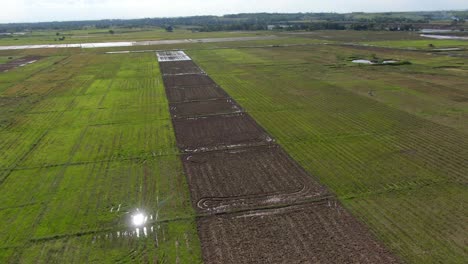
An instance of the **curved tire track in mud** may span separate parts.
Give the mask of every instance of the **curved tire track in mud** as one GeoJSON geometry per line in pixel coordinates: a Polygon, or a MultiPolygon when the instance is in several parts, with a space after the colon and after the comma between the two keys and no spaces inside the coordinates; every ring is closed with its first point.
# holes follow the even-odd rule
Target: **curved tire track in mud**
{"type": "Polygon", "coordinates": [[[157,54],[165,86],[178,146],[182,152],[181,159],[190,189],[192,205],[198,214],[197,225],[205,263],[398,263],[401,262],[383,246],[362,223],[356,219],[332,196],[330,192],[288,155],[257,122],[202,70],[182,51],[166,51],[157,54]]]}

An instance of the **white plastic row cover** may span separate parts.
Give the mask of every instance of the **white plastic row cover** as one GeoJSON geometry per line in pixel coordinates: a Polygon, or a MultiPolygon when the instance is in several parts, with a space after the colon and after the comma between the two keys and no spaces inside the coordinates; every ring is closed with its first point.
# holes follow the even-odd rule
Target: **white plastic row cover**
{"type": "Polygon", "coordinates": [[[157,52],[158,61],[160,62],[179,61],[188,61],[192,59],[184,52],[182,51],[163,51],[161,52],[157,52]]]}

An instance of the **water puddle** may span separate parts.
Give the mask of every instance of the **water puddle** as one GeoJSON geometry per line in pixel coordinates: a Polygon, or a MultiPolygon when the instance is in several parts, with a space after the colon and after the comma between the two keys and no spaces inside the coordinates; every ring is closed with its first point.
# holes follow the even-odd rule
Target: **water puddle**
{"type": "Polygon", "coordinates": [[[390,64],[388,65],[395,64],[399,63],[399,61],[393,60],[387,60],[380,62],[382,63],[377,62],[373,62],[369,60],[359,59],[358,60],[354,60],[351,62],[359,64],[376,65],[380,65],[384,64],[385,65],[390,64]]]}
{"type": "Polygon", "coordinates": [[[444,33],[455,32],[455,31],[448,29],[423,29],[419,32],[424,33],[444,33]]]}
{"type": "Polygon", "coordinates": [[[113,52],[106,52],[106,54],[127,54],[132,52],[129,51],[117,51],[113,52]]]}
{"type": "Polygon", "coordinates": [[[137,231],[138,229],[138,227],[142,227],[143,226],[147,223],[148,220],[148,216],[143,212],[137,209],[137,213],[136,211],[131,217],[131,221],[133,225],[133,226],[137,227],[137,231]]]}
{"type": "Polygon", "coordinates": [[[37,60],[34,60],[27,62],[18,66],[19,67],[23,67],[29,64],[35,63],[37,60]]]}
{"type": "Polygon", "coordinates": [[[112,47],[126,47],[135,45],[135,42],[107,42],[103,43],[91,43],[77,44],[81,46],[81,48],[93,48],[112,47]]]}
{"type": "Polygon", "coordinates": [[[351,61],[354,63],[361,64],[376,64],[374,63],[369,60],[366,60],[360,59],[359,60],[355,60],[351,61]]]}
{"type": "Polygon", "coordinates": [[[424,34],[419,35],[422,37],[435,39],[444,40],[468,40],[468,36],[458,36],[442,35],[424,34]]]}
{"type": "Polygon", "coordinates": [[[96,235],[93,238],[93,243],[95,243],[102,240],[109,241],[115,240],[118,239],[131,239],[146,238],[151,237],[155,239],[156,242],[158,239],[158,230],[160,233],[161,229],[161,225],[156,225],[158,226],[152,226],[137,228],[130,230],[128,230],[112,231],[96,235]]]}
{"type": "Polygon", "coordinates": [[[63,44],[56,44],[34,45],[5,46],[0,46],[0,50],[9,50],[30,49],[53,48],[95,48],[118,47],[140,46],[161,45],[173,44],[192,43],[205,43],[224,42],[243,41],[264,40],[269,39],[273,39],[278,38],[275,36],[257,36],[253,37],[244,37],[222,38],[215,38],[193,39],[162,40],[149,41],[115,42],[89,43],[63,44]]]}
{"type": "Polygon", "coordinates": [[[437,49],[433,49],[433,51],[461,51],[465,49],[462,48],[441,48],[437,49]]]}

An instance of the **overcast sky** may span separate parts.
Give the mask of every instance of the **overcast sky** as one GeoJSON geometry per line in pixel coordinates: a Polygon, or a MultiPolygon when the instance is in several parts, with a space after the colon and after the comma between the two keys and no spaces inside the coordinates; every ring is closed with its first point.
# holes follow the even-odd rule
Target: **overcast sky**
{"type": "Polygon", "coordinates": [[[0,23],[19,22],[60,21],[120,18],[125,19],[151,17],[167,17],[201,15],[218,15],[249,12],[347,12],[362,11],[367,12],[445,10],[462,9],[468,9],[468,0],[0,0],[0,23]]]}

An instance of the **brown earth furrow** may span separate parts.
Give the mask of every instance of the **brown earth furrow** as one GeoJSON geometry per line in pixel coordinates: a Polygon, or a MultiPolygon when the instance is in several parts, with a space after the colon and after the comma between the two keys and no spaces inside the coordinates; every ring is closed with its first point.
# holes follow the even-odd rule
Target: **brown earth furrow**
{"type": "Polygon", "coordinates": [[[213,115],[213,113],[220,114],[229,114],[240,113],[242,110],[230,99],[217,99],[219,100],[199,101],[184,103],[170,103],[170,111],[173,118],[178,118],[191,117],[202,116],[213,115]]]}
{"type": "Polygon", "coordinates": [[[172,61],[161,63],[160,68],[161,72],[163,72],[165,76],[166,75],[188,74],[203,74],[204,72],[192,61],[172,61]]]}
{"type": "Polygon", "coordinates": [[[166,89],[166,93],[170,103],[198,101],[214,100],[219,99],[227,99],[229,96],[223,90],[210,86],[199,86],[197,87],[192,87],[178,88],[166,89]]]}
{"type": "Polygon", "coordinates": [[[163,76],[165,87],[168,89],[181,88],[188,87],[207,86],[211,86],[216,87],[216,83],[209,77],[207,75],[201,74],[187,74],[183,75],[165,75],[163,76]]]}
{"type": "MultiPolygon", "coordinates": [[[[294,249],[296,250],[296,254],[302,257],[300,258],[303,258],[299,261],[303,262],[309,260],[313,261],[317,261],[318,260],[314,260],[315,256],[312,252],[308,250],[307,241],[307,240],[312,238],[308,234],[312,235],[313,234],[309,231],[304,229],[303,223],[299,221],[300,222],[294,220],[291,216],[285,215],[285,219],[288,225],[288,228],[294,231],[294,236],[298,238],[292,241],[295,242],[294,249]]],[[[303,216],[303,213],[301,213],[301,216],[303,216]]]]}
{"type": "MultiPolygon", "coordinates": [[[[192,196],[197,202],[208,197],[228,200],[235,199],[247,201],[249,200],[270,200],[269,202],[273,204],[281,203],[285,199],[292,198],[296,193],[301,192],[300,196],[293,198],[300,198],[321,197],[327,194],[327,190],[315,182],[296,164],[291,161],[284,152],[277,146],[265,146],[263,147],[252,148],[230,151],[221,151],[191,154],[184,154],[183,159],[184,167],[188,173],[187,176],[189,185],[193,185],[192,192],[192,196]],[[208,177],[213,181],[210,185],[214,190],[197,183],[206,175],[206,167],[215,168],[214,173],[208,177]],[[215,191],[220,188],[226,189],[223,197],[215,197],[215,191]],[[280,164],[275,166],[272,164],[280,164]]],[[[266,204],[268,201],[263,201],[262,204],[266,204]]]]}
{"type": "MultiPolygon", "coordinates": [[[[349,214],[338,214],[336,208],[327,206],[323,204],[311,204],[278,210],[256,210],[248,214],[244,213],[205,217],[199,220],[198,226],[201,241],[205,249],[220,246],[211,244],[214,240],[206,235],[207,229],[211,230],[211,236],[217,237],[217,241],[223,240],[228,242],[222,246],[230,247],[237,259],[247,259],[248,261],[242,263],[267,263],[267,258],[273,258],[275,263],[399,263],[382,245],[373,242],[373,239],[365,228],[349,214]],[[351,235],[343,236],[333,230],[337,227],[342,228],[345,233],[351,235]],[[331,219],[339,219],[338,226],[328,224],[331,219]],[[245,256],[249,253],[245,248],[249,248],[257,254],[253,256],[245,256]]],[[[206,263],[240,263],[226,259],[219,259],[206,249],[204,253],[206,263]]],[[[340,211],[345,210],[338,205],[340,211]]]]}
{"type": "Polygon", "coordinates": [[[19,58],[15,60],[2,64],[0,64],[0,72],[5,72],[15,68],[24,66],[28,64],[33,63],[42,58],[41,56],[27,56],[25,57],[19,58]]]}
{"type": "MultiPolygon", "coordinates": [[[[277,144],[268,133],[191,60],[159,62],[164,82],[178,147],[182,152],[181,158],[190,191],[192,204],[198,214],[197,225],[205,263],[388,263],[400,263],[398,259],[373,237],[369,230],[342,207],[326,188],[310,175],[277,144]]],[[[165,51],[166,58],[178,58],[165,51]]],[[[187,59],[178,52],[179,57],[187,59]]]]}
{"type": "MultiPolygon", "coordinates": [[[[214,182],[211,178],[210,180],[210,175],[215,175],[211,172],[212,170],[213,169],[209,167],[205,167],[200,171],[201,177],[198,178],[192,183],[195,188],[203,188],[203,186],[205,186],[211,189],[211,188],[217,191],[217,195],[220,195],[222,191],[223,190],[217,189],[212,185],[214,182]]],[[[187,173],[194,173],[189,171],[191,170],[187,170],[187,173]]],[[[193,199],[193,192],[191,192],[192,196],[192,201],[193,199]]]]}
{"type": "Polygon", "coordinates": [[[234,114],[178,119],[173,119],[174,128],[176,135],[178,147],[187,152],[197,152],[201,149],[216,150],[230,148],[234,148],[238,145],[242,146],[247,145],[265,145],[272,142],[272,138],[249,116],[244,113],[238,113],[234,114]]]}

